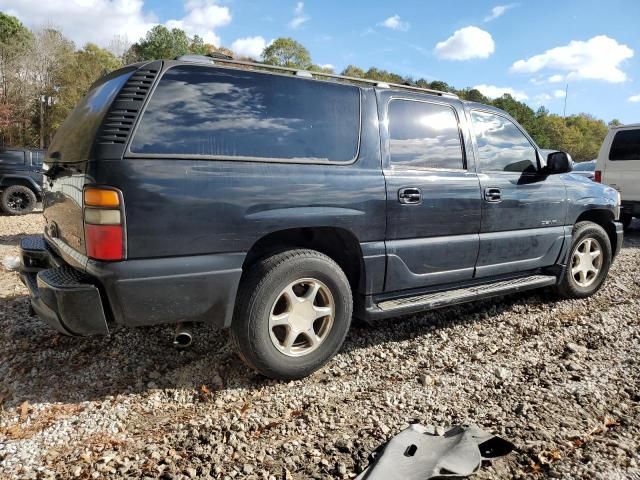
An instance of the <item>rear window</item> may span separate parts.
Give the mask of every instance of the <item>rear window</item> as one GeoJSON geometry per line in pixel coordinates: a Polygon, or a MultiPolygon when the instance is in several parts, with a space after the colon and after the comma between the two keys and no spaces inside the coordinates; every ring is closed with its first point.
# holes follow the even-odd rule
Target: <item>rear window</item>
{"type": "Polygon", "coordinates": [[[15,150],[5,150],[0,152],[0,164],[5,165],[24,165],[25,161],[25,156],[23,151],[15,150]]]}
{"type": "Polygon", "coordinates": [[[95,85],[89,92],[77,105],[58,130],[48,150],[48,157],[55,155],[55,162],[70,162],[88,160],[91,154],[91,149],[95,134],[112,102],[122,87],[135,69],[131,69],[126,72],[114,77],[107,77],[95,85]]]}
{"type": "Polygon", "coordinates": [[[250,71],[224,69],[196,66],[178,66],[170,69],[163,75],[146,108],[131,144],[130,151],[136,154],[207,156],[231,158],[280,159],[302,161],[350,162],[357,156],[360,126],[360,93],[358,87],[250,71]]]}
{"type": "Polygon", "coordinates": [[[394,167],[399,166],[412,168],[464,169],[463,153],[457,117],[453,109],[449,106],[424,102],[396,99],[391,101],[388,108],[391,164],[394,167]]]}
{"type": "Polygon", "coordinates": [[[613,140],[609,157],[611,161],[624,160],[640,160],[640,130],[624,130],[616,133],[613,140]]]}

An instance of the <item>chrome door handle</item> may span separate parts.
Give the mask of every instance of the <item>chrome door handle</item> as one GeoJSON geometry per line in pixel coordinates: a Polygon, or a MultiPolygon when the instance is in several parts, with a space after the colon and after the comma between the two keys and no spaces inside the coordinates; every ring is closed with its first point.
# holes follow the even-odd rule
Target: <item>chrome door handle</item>
{"type": "Polygon", "coordinates": [[[413,187],[407,187],[405,188],[401,188],[398,192],[398,199],[400,203],[405,204],[419,204],[421,201],[421,192],[419,188],[413,187]]]}
{"type": "Polygon", "coordinates": [[[502,201],[501,196],[501,191],[499,188],[493,187],[488,187],[490,188],[486,188],[484,193],[484,197],[487,202],[497,203],[502,201]]]}

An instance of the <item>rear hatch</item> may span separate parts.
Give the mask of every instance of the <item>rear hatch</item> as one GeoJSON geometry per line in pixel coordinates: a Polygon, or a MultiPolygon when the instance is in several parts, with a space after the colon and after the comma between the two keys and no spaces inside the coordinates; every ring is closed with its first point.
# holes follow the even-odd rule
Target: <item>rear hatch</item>
{"type": "Polygon", "coordinates": [[[43,201],[45,224],[45,238],[68,260],[70,249],[86,256],[83,211],[83,190],[86,184],[100,184],[100,179],[95,177],[95,164],[105,157],[121,157],[122,148],[110,148],[123,146],[141,108],[152,81],[146,83],[143,93],[134,91],[133,95],[128,94],[129,84],[138,76],[139,64],[120,69],[98,80],[70,114],[57,132],[47,152],[43,167],[44,175],[44,196],[43,201]],[[127,104],[127,108],[121,109],[123,101],[127,104]]]}

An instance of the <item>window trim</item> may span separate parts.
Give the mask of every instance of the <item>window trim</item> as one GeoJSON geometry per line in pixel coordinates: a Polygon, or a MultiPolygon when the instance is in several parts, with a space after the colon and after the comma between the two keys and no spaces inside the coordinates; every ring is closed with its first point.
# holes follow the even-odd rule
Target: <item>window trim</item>
{"type": "Polygon", "coordinates": [[[525,175],[537,175],[541,169],[541,163],[540,154],[537,146],[533,140],[526,131],[524,131],[516,121],[503,112],[494,111],[489,109],[473,108],[469,110],[469,117],[470,125],[476,157],[476,168],[478,173],[505,174],[522,176],[525,175]],[[537,172],[516,172],[493,170],[484,170],[483,171],[477,143],[477,139],[474,127],[473,112],[478,112],[496,115],[504,118],[516,127],[530,144],[534,150],[536,156],[537,172]]]}
{"type": "Polygon", "coordinates": [[[296,77],[287,73],[283,73],[248,70],[239,68],[216,65],[185,64],[171,65],[161,71],[146,99],[128,139],[122,159],[166,159],[189,160],[206,160],[275,163],[310,165],[328,165],[347,166],[352,165],[359,160],[362,139],[363,109],[363,99],[362,88],[356,85],[344,84],[310,78],[296,77]],[[258,74],[292,78],[298,81],[308,81],[334,85],[349,88],[356,88],[358,93],[358,128],[356,152],[353,158],[346,161],[324,160],[317,159],[312,161],[311,160],[291,159],[275,157],[263,157],[216,155],[188,154],[144,153],[131,152],[131,146],[144,117],[148,106],[163,78],[168,71],[180,67],[192,67],[206,69],[214,69],[231,70],[258,74]]]}
{"type": "Polygon", "coordinates": [[[615,141],[615,137],[619,134],[623,132],[632,131],[636,131],[640,136],[640,128],[628,128],[624,129],[620,129],[612,136],[607,157],[608,161],[617,162],[640,161],[640,157],[636,159],[617,159],[611,158],[611,153],[615,141]]]}
{"type": "Polygon", "coordinates": [[[466,147],[458,113],[454,106],[446,102],[440,102],[432,100],[412,98],[399,95],[393,95],[388,98],[385,107],[386,131],[386,149],[388,156],[388,162],[389,168],[395,170],[416,171],[452,172],[456,173],[469,171],[468,167],[466,147]],[[461,149],[463,168],[445,168],[433,167],[413,166],[409,167],[401,165],[394,165],[392,161],[391,148],[391,143],[389,107],[393,101],[404,101],[429,104],[443,106],[450,108],[453,112],[457,125],[461,149]]]}

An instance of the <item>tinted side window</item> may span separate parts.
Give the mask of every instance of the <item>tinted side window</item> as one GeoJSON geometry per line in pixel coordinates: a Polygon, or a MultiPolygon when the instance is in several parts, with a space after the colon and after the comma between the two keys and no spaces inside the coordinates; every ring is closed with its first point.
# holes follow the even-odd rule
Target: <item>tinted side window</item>
{"type": "Polygon", "coordinates": [[[620,160],[640,160],[640,130],[624,130],[616,133],[613,140],[609,157],[611,161],[620,160]]]}
{"type": "Polygon", "coordinates": [[[393,166],[452,169],[464,169],[463,154],[457,118],[453,109],[449,106],[408,100],[391,100],[388,108],[391,162],[393,166]]]}
{"type": "Polygon", "coordinates": [[[479,154],[479,164],[482,171],[502,171],[520,173],[537,171],[537,158],[535,149],[529,141],[513,122],[502,116],[486,112],[473,111],[471,115],[479,154]]]}
{"type": "Polygon", "coordinates": [[[25,161],[25,156],[23,151],[13,150],[6,150],[4,151],[0,151],[0,164],[5,165],[24,165],[25,161]]]}
{"type": "Polygon", "coordinates": [[[130,148],[132,153],[153,154],[177,154],[300,160],[348,162],[355,158],[358,148],[360,124],[360,92],[357,87],[243,70],[222,69],[198,66],[179,66],[170,69],[162,77],[145,111],[130,148]]]}

